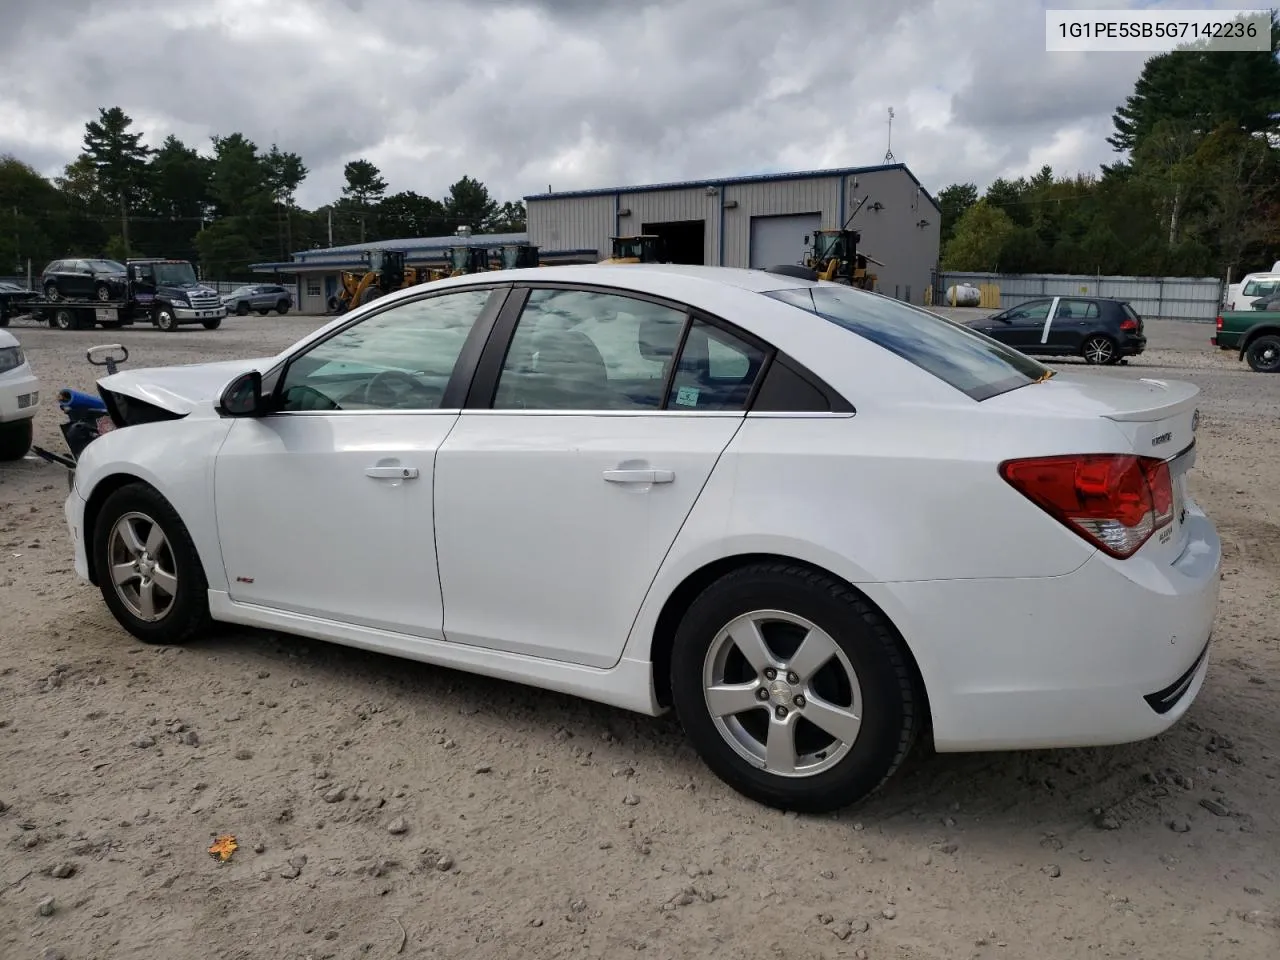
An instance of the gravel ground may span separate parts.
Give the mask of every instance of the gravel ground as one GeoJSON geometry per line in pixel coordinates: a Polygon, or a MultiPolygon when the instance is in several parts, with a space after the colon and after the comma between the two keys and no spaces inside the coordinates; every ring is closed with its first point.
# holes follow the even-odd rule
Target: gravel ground
{"type": "MultiPolygon", "coordinates": [[[[890,788],[871,802],[833,817],[793,817],[755,806],[724,787],[702,767],[675,725],[483,678],[265,632],[228,628],[180,649],[146,648],[117,628],[94,589],[76,580],[62,514],[64,472],[37,459],[0,466],[0,958],[123,958],[616,957],[1112,958],[1275,958],[1280,940],[1280,710],[1280,632],[1274,612],[1280,592],[1280,378],[1258,375],[1208,345],[1208,325],[1151,322],[1149,353],[1104,376],[1189,378],[1204,388],[1201,450],[1191,489],[1221,528],[1227,553],[1214,659],[1204,691],[1183,722],[1159,739],[1119,748],[958,756],[914,755],[890,788]],[[240,846],[224,864],[207,853],[213,837],[231,833],[240,846]]],[[[260,355],[282,348],[324,321],[294,316],[229,320],[220,331],[66,333],[14,325],[49,395],[61,384],[93,389],[83,348],[115,339],[130,345],[132,367],[260,355]]],[[[57,409],[47,404],[38,419],[37,442],[61,450],[57,409]]]]}

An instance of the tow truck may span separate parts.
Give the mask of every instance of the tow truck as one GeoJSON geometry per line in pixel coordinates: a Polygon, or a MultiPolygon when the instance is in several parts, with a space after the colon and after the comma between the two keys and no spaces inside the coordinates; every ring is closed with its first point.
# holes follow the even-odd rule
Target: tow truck
{"type": "MultiPolygon", "coordinates": [[[[192,264],[184,260],[149,258],[129,260],[126,297],[114,299],[71,299],[59,297],[36,296],[13,305],[14,315],[27,315],[48,323],[51,328],[62,330],[92,329],[96,326],[114,329],[140,322],[149,322],[165,332],[176,331],[180,325],[199,323],[207,329],[217,329],[226,315],[226,309],[218,293],[198,280],[192,264]]],[[[0,319],[8,323],[8,302],[0,300],[0,311],[6,311],[0,319]]]]}

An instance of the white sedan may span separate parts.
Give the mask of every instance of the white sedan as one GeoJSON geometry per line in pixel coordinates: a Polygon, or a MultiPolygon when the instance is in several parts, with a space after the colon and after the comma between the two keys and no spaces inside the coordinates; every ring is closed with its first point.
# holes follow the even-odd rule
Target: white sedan
{"type": "Polygon", "coordinates": [[[30,365],[18,340],[6,330],[0,328],[0,461],[19,460],[27,454],[33,439],[33,419],[38,411],[40,401],[39,382],[30,365]]]}
{"type": "Polygon", "coordinates": [[[925,729],[940,752],[1114,744],[1157,735],[1186,712],[1203,683],[1219,586],[1220,543],[1213,524],[1185,492],[1194,454],[1197,387],[1175,382],[1057,374],[1020,353],[921,309],[857,289],[755,271],[663,265],[584,265],[467,275],[406,289],[339,318],[274,358],[116,373],[99,382],[118,427],[83,451],[66,507],[79,575],[95,583],[122,626],[147,643],[180,643],[212,619],[317,638],[554,689],[650,715],[673,708],[708,767],[743,794],[779,808],[822,812],[860,799],[887,779],[925,729]]]}

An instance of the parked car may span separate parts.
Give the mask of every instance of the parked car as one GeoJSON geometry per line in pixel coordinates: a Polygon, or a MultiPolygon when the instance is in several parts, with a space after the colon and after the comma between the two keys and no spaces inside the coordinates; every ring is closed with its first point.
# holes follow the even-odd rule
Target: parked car
{"type": "Polygon", "coordinates": [[[1267,304],[1255,300],[1254,307],[1266,306],[1270,309],[1249,309],[1233,311],[1224,311],[1216,318],[1215,331],[1209,342],[1222,349],[1236,350],[1240,359],[1246,361],[1253,372],[1280,373],[1280,300],[1267,304]]]}
{"type": "Polygon", "coordinates": [[[21,305],[25,302],[36,298],[36,294],[28,288],[20,284],[8,281],[0,281],[0,327],[7,326],[11,317],[18,313],[22,312],[21,305]]]}
{"type": "Polygon", "coordinates": [[[33,438],[33,419],[39,408],[40,398],[39,383],[28,362],[19,341],[7,330],[0,330],[0,461],[20,460],[30,449],[33,438]]]}
{"type": "Polygon", "coordinates": [[[284,286],[267,284],[265,285],[248,285],[240,287],[226,295],[222,299],[228,313],[235,313],[241,316],[248,315],[252,309],[265,316],[273,309],[282,315],[286,314],[293,304],[292,294],[284,286]]]}
{"type": "Polygon", "coordinates": [[[89,299],[109,301],[127,298],[128,292],[128,279],[125,265],[112,260],[98,259],[66,259],[52,262],[44,270],[41,277],[41,286],[46,298],[89,299]]]}
{"type": "Polygon", "coordinates": [[[1142,319],[1128,302],[1098,297],[1046,297],[1029,301],[991,316],[969,322],[971,327],[1026,354],[1052,356],[1081,356],[1090,364],[1112,364],[1145,351],[1146,341],[1142,319]]]}
{"type": "Polygon", "coordinates": [[[892,774],[928,721],[940,752],[1124,743],[1161,733],[1187,711],[1206,675],[1222,558],[1218,533],[1189,495],[1199,388],[1189,383],[1063,374],[965,327],[877,293],[752,270],[655,264],[525,269],[458,276],[394,292],[333,321],[274,357],[116,373],[98,382],[116,425],[81,450],[66,508],[78,575],[95,583],[119,624],[145,643],[181,643],[211,620],[250,624],[527,683],[652,715],[672,707],[709,768],[743,794],[779,808],[826,811],[865,797],[892,774]]]}
{"type": "Polygon", "coordinates": [[[1272,271],[1251,273],[1245,276],[1239,284],[1229,286],[1225,306],[1226,311],[1246,311],[1255,307],[1259,300],[1268,300],[1280,294],[1280,272],[1274,267],[1272,271]]]}

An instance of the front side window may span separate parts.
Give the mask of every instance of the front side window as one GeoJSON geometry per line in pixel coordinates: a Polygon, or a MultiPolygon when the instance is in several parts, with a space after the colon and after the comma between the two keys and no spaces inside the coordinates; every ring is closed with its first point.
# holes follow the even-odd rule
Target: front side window
{"type": "Polygon", "coordinates": [[[1013,309],[1005,318],[1013,322],[1022,322],[1043,321],[1048,317],[1051,301],[1035,301],[1013,309]]]}
{"type": "Polygon", "coordinates": [[[1243,288],[1241,292],[1241,296],[1254,297],[1268,297],[1280,291],[1280,280],[1250,280],[1243,288]]]}
{"type": "Polygon", "coordinates": [[[584,290],[536,289],[532,291],[516,326],[498,381],[493,406],[498,409],[589,410],[660,409],[671,365],[687,317],[683,311],[622,295],[584,290]]]}
{"type": "Polygon", "coordinates": [[[888,350],[979,401],[1039,380],[1050,374],[1050,369],[1021,353],[940,316],[887,297],[852,288],[816,285],[773,291],[763,294],[825,319],[888,350]]]}
{"type": "Polygon", "coordinates": [[[440,408],[448,382],[467,338],[494,291],[476,290],[451,293],[400,304],[373,315],[316,344],[289,363],[279,389],[279,409],[286,411],[424,410],[440,408]]]}

